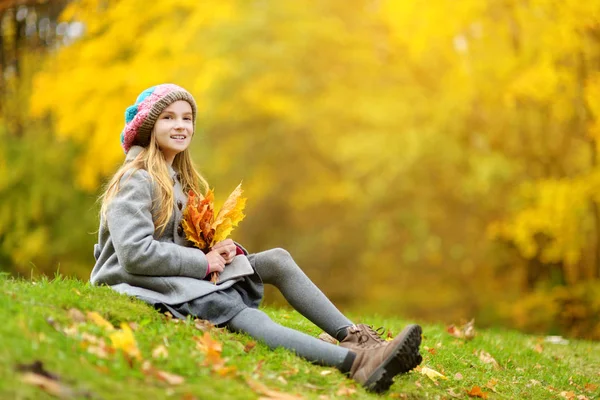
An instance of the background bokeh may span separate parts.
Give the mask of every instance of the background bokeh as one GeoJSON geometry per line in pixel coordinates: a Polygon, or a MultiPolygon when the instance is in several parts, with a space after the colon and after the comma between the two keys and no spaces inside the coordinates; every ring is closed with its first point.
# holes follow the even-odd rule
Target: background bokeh
{"type": "MultiPolygon", "coordinates": [[[[600,0],[431,0],[209,1],[84,0],[78,1],[0,0],[0,269],[20,276],[57,273],[87,278],[93,265],[92,247],[97,237],[99,192],[124,158],[119,140],[125,109],[145,87],[169,81],[190,89],[199,104],[197,134],[192,145],[196,163],[221,200],[242,180],[248,199],[247,216],[233,236],[253,252],[273,247],[286,247],[305,271],[341,309],[449,323],[475,317],[479,326],[499,325],[533,331],[600,339],[600,170],[598,157],[600,130],[600,0]]],[[[282,302],[280,295],[270,292],[270,302],[282,302]]]]}

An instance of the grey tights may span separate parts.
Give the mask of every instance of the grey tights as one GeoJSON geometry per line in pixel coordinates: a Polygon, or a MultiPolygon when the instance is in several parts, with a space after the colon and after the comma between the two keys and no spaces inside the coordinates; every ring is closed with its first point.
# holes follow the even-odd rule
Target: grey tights
{"type": "MultiPolygon", "coordinates": [[[[278,288],[290,304],[299,312],[329,334],[341,340],[345,335],[346,328],[352,324],[311,281],[295,262],[287,251],[280,249],[274,249],[254,254],[253,264],[264,283],[271,284],[278,288]]],[[[233,331],[244,332],[257,339],[262,341],[272,348],[283,347],[293,351],[300,356],[310,361],[318,364],[336,367],[345,372],[349,370],[351,362],[354,358],[347,349],[328,343],[298,331],[285,327],[274,322],[262,311],[246,307],[226,324],[233,331]]]]}

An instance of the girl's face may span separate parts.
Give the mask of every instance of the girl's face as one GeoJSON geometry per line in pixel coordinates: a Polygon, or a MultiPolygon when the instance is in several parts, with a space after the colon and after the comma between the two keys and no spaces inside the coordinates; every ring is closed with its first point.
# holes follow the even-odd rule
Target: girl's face
{"type": "Polygon", "coordinates": [[[193,133],[193,118],[192,109],[190,105],[187,101],[179,100],[167,106],[159,116],[154,126],[153,133],[160,149],[163,153],[167,162],[171,165],[176,155],[189,147],[193,133]]]}

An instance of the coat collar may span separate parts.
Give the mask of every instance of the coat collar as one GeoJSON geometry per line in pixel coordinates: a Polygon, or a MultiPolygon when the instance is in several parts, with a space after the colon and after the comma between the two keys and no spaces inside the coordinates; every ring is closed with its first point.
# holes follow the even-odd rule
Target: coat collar
{"type": "MultiPolygon", "coordinates": [[[[127,152],[125,162],[129,162],[135,159],[141,152],[144,148],[144,147],[136,145],[135,145],[130,148],[131,149],[127,152]]],[[[176,179],[177,173],[170,164],[169,166],[168,164],[168,172],[172,179],[176,179]]]]}

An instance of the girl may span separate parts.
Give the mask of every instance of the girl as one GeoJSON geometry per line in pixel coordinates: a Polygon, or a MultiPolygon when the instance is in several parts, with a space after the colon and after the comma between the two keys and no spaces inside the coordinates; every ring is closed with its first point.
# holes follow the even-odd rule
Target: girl
{"type": "Polygon", "coordinates": [[[337,368],[371,391],[382,392],[388,389],[395,375],[408,372],[420,363],[421,328],[417,325],[410,325],[392,341],[386,342],[368,325],[355,325],[343,315],[308,278],[284,249],[277,249],[251,254],[230,239],[218,243],[206,254],[191,245],[186,239],[180,222],[189,190],[202,195],[209,187],[194,167],[188,149],[194,132],[197,109],[192,95],[181,87],[171,84],[162,84],[143,91],[125,113],[125,127],[121,135],[121,142],[126,155],[125,162],[112,179],[102,197],[99,238],[94,250],[96,263],[91,274],[92,284],[107,284],[115,290],[141,299],[180,318],[191,315],[238,332],[244,332],[272,348],[284,347],[312,362],[337,368]],[[263,283],[274,284],[295,309],[322,329],[340,341],[339,347],[277,324],[258,308],[263,296],[263,283]],[[245,264],[229,277],[215,285],[209,282],[210,273],[233,270],[245,264]]]}

